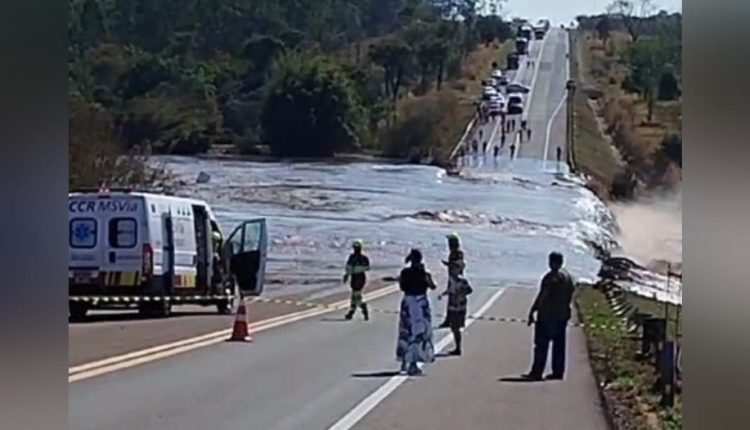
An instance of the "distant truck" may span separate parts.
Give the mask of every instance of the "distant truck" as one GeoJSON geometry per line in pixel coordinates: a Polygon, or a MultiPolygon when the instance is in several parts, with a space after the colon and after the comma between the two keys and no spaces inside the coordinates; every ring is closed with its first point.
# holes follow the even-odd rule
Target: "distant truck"
{"type": "Polygon", "coordinates": [[[528,53],[528,48],[529,38],[519,37],[515,39],[516,50],[516,54],[520,56],[523,55],[527,55],[528,53]]]}
{"type": "Polygon", "coordinates": [[[532,39],[533,35],[533,30],[531,26],[527,24],[524,24],[519,28],[518,35],[519,38],[525,38],[527,41],[532,39]]]}
{"type": "Polygon", "coordinates": [[[230,235],[225,239],[209,205],[205,201],[158,194],[133,192],[127,190],[70,192],[68,201],[69,219],[69,313],[72,320],[83,320],[89,310],[137,308],[141,315],[169,317],[172,304],[215,305],[219,313],[229,313],[239,292],[244,296],[260,295],[263,289],[267,243],[266,223],[263,217],[240,222],[230,235]]]}
{"type": "Polygon", "coordinates": [[[544,27],[540,27],[538,26],[534,28],[534,36],[536,40],[539,40],[543,39],[546,33],[546,29],[544,27]]]}

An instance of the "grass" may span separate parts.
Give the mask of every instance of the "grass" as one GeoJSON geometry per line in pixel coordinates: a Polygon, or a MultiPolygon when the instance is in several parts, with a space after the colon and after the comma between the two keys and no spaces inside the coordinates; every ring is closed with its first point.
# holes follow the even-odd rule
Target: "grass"
{"type": "MultiPolygon", "coordinates": [[[[576,50],[580,69],[577,75],[580,87],[600,90],[604,106],[616,106],[625,116],[615,121],[626,129],[618,139],[617,144],[624,154],[630,154],[630,159],[640,160],[631,165],[641,178],[646,178],[651,186],[674,186],[681,182],[681,169],[675,165],[671,166],[671,170],[654,172],[659,151],[664,138],[671,134],[682,134],[681,101],[655,103],[652,121],[648,121],[648,106],[646,101],[637,94],[626,93],[622,88],[622,83],[629,74],[628,66],[620,62],[619,53],[631,41],[628,35],[615,31],[606,42],[598,39],[593,32],[583,32],[577,36],[576,50]]],[[[591,109],[584,94],[575,99],[576,130],[573,150],[578,167],[592,177],[597,189],[610,189],[614,175],[621,169],[617,153],[605,149],[612,146],[600,133],[595,121],[596,115],[591,109]]],[[[599,191],[599,195],[603,197],[606,193],[599,191]]]]}
{"type": "MultiPolygon", "coordinates": [[[[680,395],[676,396],[674,408],[665,409],[659,405],[659,396],[654,390],[657,379],[653,366],[649,363],[635,359],[639,348],[639,341],[628,336],[623,326],[619,324],[618,317],[613,313],[603,292],[590,286],[581,286],[576,293],[576,304],[582,320],[586,325],[584,330],[587,338],[591,363],[614,425],[616,429],[682,429],[682,399],[680,395]]],[[[636,296],[628,296],[627,300],[637,306],[643,312],[651,312],[657,314],[664,306],[649,299],[636,296]]]]}

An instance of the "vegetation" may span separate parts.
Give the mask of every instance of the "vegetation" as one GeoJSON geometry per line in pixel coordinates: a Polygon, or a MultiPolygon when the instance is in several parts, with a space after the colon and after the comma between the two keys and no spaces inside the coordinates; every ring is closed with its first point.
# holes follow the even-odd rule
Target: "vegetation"
{"type": "MultiPolygon", "coordinates": [[[[266,145],[277,155],[315,156],[360,149],[382,151],[399,120],[400,104],[410,98],[444,90],[445,84],[462,78],[463,64],[478,47],[501,42],[511,34],[509,25],[496,15],[483,16],[478,13],[480,5],[498,11],[504,0],[198,0],[192,2],[132,0],[69,0],[71,15],[69,22],[69,94],[106,115],[113,129],[112,146],[122,153],[134,148],[147,148],[155,153],[194,154],[204,152],[215,145],[234,145],[238,151],[253,152],[266,145]]],[[[71,130],[71,146],[84,145],[77,130],[71,130]]],[[[83,120],[70,127],[87,127],[83,120]]],[[[414,145],[426,150],[421,140],[414,145]]]]}
{"type": "MultiPolygon", "coordinates": [[[[600,147],[602,142],[614,144],[622,162],[608,175],[601,172],[613,164],[611,159],[597,167],[586,166],[587,161],[597,163],[593,158],[579,160],[583,170],[594,171],[600,184],[597,188],[609,190],[603,195],[618,199],[636,198],[638,192],[673,188],[681,185],[681,142],[682,14],[669,14],[663,11],[653,14],[653,7],[650,1],[615,0],[608,9],[608,13],[596,16],[578,17],[577,47],[581,69],[579,81],[594,101],[596,114],[604,120],[604,133],[608,136],[597,139],[600,147]]],[[[590,116],[590,108],[587,104],[576,103],[577,118],[590,116]]]]}
{"type": "MultiPolygon", "coordinates": [[[[660,397],[653,389],[657,384],[657,375],[652,364],[638,359],[639,342],[629,336],[610,307],[604,294],[598,289],[588,286],[583,286],[577,291],[576,304],[581,318],[584,323],[592,366],[605,397],[608,408],[616,429],[620,430],[641,429],[682,429],[682,396],[678,394],[675,399],[675,407],[666,409],[659,405],[660,397]]],[[[652,300],[632,295],[628,295],[626,300],[643,312],[651,313],[656,316],[663,316],[664,305],[652,300]]],[[[678,314],[676,307],[670,306],[670,336],[675,336],[674,325],[675,318],[678,314]]]]}

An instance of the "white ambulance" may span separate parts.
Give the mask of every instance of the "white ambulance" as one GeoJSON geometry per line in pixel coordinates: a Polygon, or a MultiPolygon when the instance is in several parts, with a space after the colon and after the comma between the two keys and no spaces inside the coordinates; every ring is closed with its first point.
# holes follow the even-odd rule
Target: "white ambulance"
{"type": "Polygon", "coordinates": [[[72,320],[83,320],[90,309],[136,308],[144,315],[168,316],[172,305],[179,304],[215,305],[220,313],[229,312],[237,295],[260,295],[263,289],[267,243],[266,221],[261,217],[240,223],[225,240],[209,205],[204,201],[165,195],[117,190],[94,192],[69,192],[69,309],[72,320]]]}

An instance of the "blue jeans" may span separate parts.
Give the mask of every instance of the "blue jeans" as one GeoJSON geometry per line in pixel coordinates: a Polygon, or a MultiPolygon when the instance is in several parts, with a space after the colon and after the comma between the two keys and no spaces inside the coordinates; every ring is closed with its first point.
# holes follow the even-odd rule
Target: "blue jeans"
{"type": "Polygon", "coordinates": [[[566,332],[567,320],[545,319],[541,319],[535,323],[534,334],[534,350],[531,374],[536,375],[542,375],[546,365],[548,352],[550,343],[552,343],[552,374],[558,377],[563,377],[565,370],[566,348],[566,332]]]}

